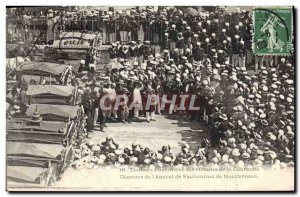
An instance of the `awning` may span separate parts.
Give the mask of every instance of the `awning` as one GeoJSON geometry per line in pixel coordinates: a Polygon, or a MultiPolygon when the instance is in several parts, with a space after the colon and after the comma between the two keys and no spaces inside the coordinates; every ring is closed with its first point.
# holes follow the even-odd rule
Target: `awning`
{"type": "Polygon", "coordinates": [[[9,130],[22,130],[41,131],[45,131],[57,133],[59,129],[64,128],[66,124],[66,122],[54,121],[42,121],[39,126],[35,125],[27,125],[23,122],[26,122],[31,119],[30,117],[26,117],[26,118],[19,119],[15,118],[7,122],[6,129],[9,130]]]}
{"type": "Polygon", "coordinates": [[[32,62],[25,62],[16,68],[16,71],[33,75],[42,75],[40,76],[47,75],[57,75],[55,76],[62,74],[64,71],[69,65],[61,64],[46,62],[36,62],[30,61],[32,62]]]}
{"type": "Polygon", "coordinates": [[[32,96],[36,95],[49,94],[55,95],[68,97],[72,95],[74,88],[73,86],[69,86],[55,85],[29,85],[28,89],[26,93],[26,95],[32,96]]]}
{"type": "MultiPolygon", "coordinates": [[[[36,80],[34,81],[39,82],[41,77],[41,75],[32,75],[32,72],[29,76],[29,74],[22,74],[21,78],[23,82],[24,81],[30,83],[32,79],[33,80],[36,80]]],[[[45,78],[46,82],[47,85],[54,84],[60,84],[60,83],[53,75],[52,77],[42,76],[45,78]]]]}
{"type": "Polygon", "coordinates": [[[7,156],[21,156],[25,157],[25,156],[38,158],[49,159],[56,159],[61,153],[64,148],[62,145],[57,145],[53,144],[49,145],[50,144],[33,143],[13,142],[7,142],[6,147],[7,151],[6,152],[7,156]]]}
{"type": "Polygon", "coordinates": [[[45,168],[33,167],[14,166],[13,166],[7,166],[7,175],[8,179],[11,178],[19,180],[19,181],[32,182],[32,183],[36,181],[45,170],[45,168]]]}
{"type": "Polygon", "coordinates": [[[33,104],[29,106],[26,112],[27,115],[31,116],[35,112],[36,108],[41,116],[49,114],[58,116],[67,117],[73,118],[77,116],[77,113],[80,108],[79,106],[61,105],[42,104],[33,104]]]}

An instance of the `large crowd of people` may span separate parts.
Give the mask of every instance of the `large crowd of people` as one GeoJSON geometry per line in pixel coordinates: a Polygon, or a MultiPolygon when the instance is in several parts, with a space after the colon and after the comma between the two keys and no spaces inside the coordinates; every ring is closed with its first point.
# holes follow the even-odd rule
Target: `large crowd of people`
{"type": "MultiPolygon", "coordinates": [[[[253,26],[251,18],[245,10],[231,16],[237,16],[235,20],[227,20],[225,16],[221,21],[217,18],[221,13],[212,15],[208,12],[205,18],[196,17],[186,21],[178,16],[178,22],[167,24],[158,48],[149,40],[131,40],[128,45],[119,41],[113,42],[109,51],[112,65],[122,65],[118,67],[107,68],[107,73],[97,77],[103,77],[108,80],[103,87],[97,87],[97,79],[83,79],[93,86],[83,87],[83,101],[94,97],[95,110],[94,123],[97,123],[99,114],[101,121],[100,125],[104,125],[107,118],[114,120],[118,118],[125,123],[129,120],[138,121],[141,114],[146,116],[148,122],[155,119],[154,113],[160,114],[162,112],[159,104],[148,111],[129,109],[125,102],[119,109],[114,109],[115,96],[125,94],[133,101],[140,99],[142,106],[149,94],[165,95],[197,95],[195,104],[201,108],[197,111],[177,110],[179,102],[170,105],[163,111],[170,115],[174,114],[180,117],[189,117],[193,120],[204,122],[210,129],[210,144],[198,144],[204,155],[205,161],[209,163],[216,163],[221,162],[223,157],[231,159],[238,158],[242,160],[258,161],[264,164],[272,164],[280,162],[291,164],[294,153],[294,70],[291,57],[283,57],[278,61],[269,57],[263,57],[265,61],[258,65],[259,69],[250,67],[253,59],[252,54],[253,26]],[[106,105],[111,106],[111,110],[104,111],[99,108],[99,100],[102,95],[110,95],[106,105]],[[215,153],[215,157],[209,157],[209,149],[215,153]]],[[[203,162],[203,157],[188,156],[186,152],[183,157],[190,163],[197,162],[203,162]]],[[[86,83],[80,79],[76,82],[80,84],[86,83]]],[[[85,105],[84,109],[90,110],[85,105]]]]}
{"type": "Polygon", "coordinates": [[[109,167],[141,169],[153,170],[162,169],[179,169],[183,167],[199,167],[219,169],[220,168],[226,168],[249,169],[254,168],[257,170],[262,169],[283,170],[294,166],[293,158],[290,156],[286,157],[283,161],[279,159],[277,153],[273,150],[266,147],[261,151],[253,141],[248,148],[246,144],[242,143],[238,147],[232,148],[223,146],[218,149],[211,149],[209,141],[205,139],[200,143],[196,151],[194,153],[188,144],[183,144],[179,153],[174,153],[169,145],[162,146],[161,150],[152,150],[139,144],[134,143],[130,146],[123,148],[114,140],[112,136],[108,136],[104,142],[98,143],[90,140],[84,143],[78,145],[78,148],[74,150],[70,165],[77,170],[84,169],[95,169],[101,167],[109,167]]]}
{"type": "MultiPolygon", "coordinates": [[[[29,9],[9,8],[7,14],[7,41],[10,43],[25,43],[29,42],[39,44],[51,45],[56,38],[63,32],[76,32],[95,33],[101,35],[103,44],[112,44],[117,41],[127,45],[130,41],[141,42],[148,41],[152,44],[157,44],[164,48],[170,48],[173,54],[174,48],[178,48],[178,53],[182,53],[182,49],[189,48],[190,45],[196,46],[196,39],[207,44],[200,46],[208,53],[218,53],[219,49],[231,56],[234,64],[248,65],[254,61],[252,47],[252,42],[253,26],[252,22],[251,11],[238,9],[236,12],[227,12],[225,7],[205,8],[200,12],[195,8],[158,6],[156,10],[152,6],[140,7],[115,11],[112,6],[108,10],[104,11],[100,9],[84,9],[73,7],[66,9],[52,8],[48,9],[36,8],[29,9]],[[170,33],[167,41],[165,33],[170,33]],[[177,37],[180,38],[177,45],[177,37]],[[212,48],[216,50],[209,51],[212,48]],[[240,44],[244,46],[237,46],[240,44]]],[[[278,56],[255,56],[255,69],[264,64],[269,65],[277,65],[279,60],[278,56]]]]}
{"type": "MultiPolygon", "coordinates": [[[[111,138],[99,146],[94,144],[85,144],[77,150],[76,157],[81,161],[85,155],[93,155],[96,150],[102,158],[93,158],[96,162],[151,164],[157,164],[162,163],[167,165],[208,164],[251,165],[258,166],[263,165],[284,167],[293,166],[294,150],[294,94],[294,66],[293,57],[267,56],[258,56],[253,54],[252,43],[254,41],[251,11],[238,10],[234,13],[229,13],[221,8],[213,12],[205,11],[198,14],[188,15],[183,10],[174,8],[162,8],[156,11],[150,7],[144,10],[131,9],[130,13],[125,14],[109,11],[105,12],[93,11],[91,17],[99,14],[102,20],[97,31],[101,35],[103,43],[111,43],[109,50],[109,56],[110,62],[101,73],[95,72],[96,60],[91,61],[87,64],[83,59],[78,72],[82,77],[75,78],[73,85],[77,86],[81,99],[79,103],[84,110],[87,118],[87,132],[92,132],[100,123],[100,130],[104,132],[107,121],[121,121],[126,124],[135,121],[142,121],[141,116],[145,116],[148,123],[155,119],[155,114],[165,114],[171,117],[176,115],[178,119],[185,117],[206,124],[210,131],[210,139],[199,143],[199,148],[196,153],[191,153],[187,144],[182,147],[182,152],[172,156],[171,147],[163,146],[161,153],[153,154],[148,148],[133,144],[131,148],[120,149],[111,138]],[[187,106],[192,95],[196,95],[195,106],[200,107],[200,110],[179,110],[180,98],[163,109],[161,105],[164,94],[169,100],[174,95],[187,95],[187,106]],[[122,95],[133,102],[144,106],[149,95],[156,95],[160,98],[156,105],[147,110],[143,110],[136,107],[132,108],[125,101],[116,109],[115,105],[117,95],[122,95]],[[118,26],[118,31],[109,25],[115,24],[116,17],[121,21],[118,26]],[[103,97],[108,95],[103,104],[110,109],[104,109],[100,107],[103,97]]],[[[66,13],[62,16],[71,20],[78,15],[78,9],[73,12],[66,13]]]]}

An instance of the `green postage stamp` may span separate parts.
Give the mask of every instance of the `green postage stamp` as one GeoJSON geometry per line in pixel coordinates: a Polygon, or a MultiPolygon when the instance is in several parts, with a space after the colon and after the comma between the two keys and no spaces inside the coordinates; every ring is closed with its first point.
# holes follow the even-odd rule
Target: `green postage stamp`
{"type": "Polygon", "coordinates": [[[291,54],[293,50],[293,8],[270,8],[254,8],[254,50],[255,54],[260,55],[281,55],[286,56],[291,54]]]}

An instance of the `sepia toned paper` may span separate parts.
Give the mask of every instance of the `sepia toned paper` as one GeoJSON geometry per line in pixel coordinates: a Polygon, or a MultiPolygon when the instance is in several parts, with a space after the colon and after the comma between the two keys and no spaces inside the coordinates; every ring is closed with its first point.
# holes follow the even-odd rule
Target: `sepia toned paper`
{"type": "Polygon", "coordinates": [[[289,6],[136,6],[6,6],[6,191],[94,191],[98,192],[139,191],[183,192],[230,191],[295,191],[295,99],[294,8],[289,6]]]}

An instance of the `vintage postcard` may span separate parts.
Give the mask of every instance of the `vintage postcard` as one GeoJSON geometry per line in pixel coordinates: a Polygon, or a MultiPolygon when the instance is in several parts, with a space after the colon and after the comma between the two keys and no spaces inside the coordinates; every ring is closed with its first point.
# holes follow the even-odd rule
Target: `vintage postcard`
{"type": "Polygon", "coordinates": [[[294,28],[295,14],[292,6],[165,6],[6,6],[6,191],[160,191],[295,191],[295,77],[294,28]]]}

